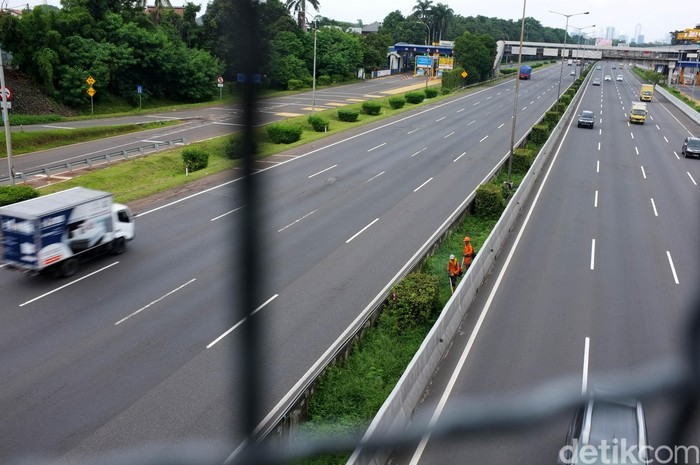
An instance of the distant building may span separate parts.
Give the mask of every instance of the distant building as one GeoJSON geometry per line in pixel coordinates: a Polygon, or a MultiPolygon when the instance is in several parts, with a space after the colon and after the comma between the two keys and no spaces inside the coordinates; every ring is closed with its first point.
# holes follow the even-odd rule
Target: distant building
{"type": "MultiPolygon", "coordinates": [[[[185,7],[183,6],[174,6],[165,8],[173,11],[180,16],[184,16],[185,11],[185,7]]],[[[146,12],[150,14],[154,12],[156,8],[154,5],[147,5],[146,8],[146,12]]]]}
{"type": "Polygon", "coordinates": [[[381,22],[373,22],[373,23],[366,25],[363,26],[361,32],[363,34],[377,33],[379,29],[381,26],[381,22]]]}
{"type": "Polygon", "coordinates": [[[612,40],[615,39],[615,28],[613,27],[607,27],[605,33],[605,38],[608,39],[612,40]]]}
{"type": "Polygon", "coordinates": [[[643,44],[645,40],[645,35],[641,34],[640,33],[637,37],[637,43],[639,44],[643,44]]]}

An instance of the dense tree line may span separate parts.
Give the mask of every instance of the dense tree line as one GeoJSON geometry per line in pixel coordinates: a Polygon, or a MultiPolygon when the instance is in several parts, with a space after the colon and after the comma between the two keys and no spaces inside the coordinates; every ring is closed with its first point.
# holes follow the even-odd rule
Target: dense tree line
{"type": "Polygon", "coordinates": [[[28,75],[48,94],[70,106],[78,107],[86,105],[87,76],[95,78],[95,100],[115,96],[131,101],[137,101],[136,86],[143,85],[144,95],[180,101],[205,101],[217,92],[216,79],[225,70],[224,57],[226,50],[217,39],[220,34],[218,22],[229,1],[215,0],[210,4],[211,13],[202,26],[196,25],[195,18],[201,7],[188,2],[183,16],[178,15],[161,0],[156,2],[156,9],[148,15],[145,11],[142,0],[62,0],[62,9],[41,4],[17,17],[0,12],[0,42],[5,50],[13,53],[13,66],[28,75]]]}

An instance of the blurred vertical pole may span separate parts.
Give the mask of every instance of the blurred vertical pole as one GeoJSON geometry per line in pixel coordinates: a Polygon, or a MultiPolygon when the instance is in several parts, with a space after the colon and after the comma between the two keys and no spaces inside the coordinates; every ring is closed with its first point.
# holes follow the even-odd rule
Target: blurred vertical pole
{"type": "Polygon", "coordinates": [[[260,64],[262,57],[257,10],[259,6],[257,0],[231,0],[238,3],[240,18],[228,27],[240,29],[238,36],[242,43],[233,43],[240,54],[240,69],[245,77],[242,86],[242,98],[244,113],[244,128],[242,136],[244,153],[243,162],[244,176],[242,182],[243,195],[242,224],[239,271],[242,280],[240,301],[238,307],[241,311],[233,318],[246,321],[242,328],[242,344],[238,348],[241,358],[242,392],[231,392],[232,396],[241,402],[241,425],[250,447],[254,444],[253,434],[257,423],[261,418],[258,401],[261,383],[259,370],[260,364],[260,318],[252,317],[260,292],[259,245],[258,241],[260,232],[259,223],[258,176],[253,176],[256,147],[254,129],[257,125],[256,117],[257,77],[261,75],[260,64]]]}
{"type": "Polygon", "coordinates": [[[9,104],[4,91],[5,88],[4,71],[2,56],[2,51],[0,48],[0,87],[3,91],[1,96],[2,106],[2,116],[5,134],[8,166],[8,174],[11,185],[15,185],[15,174],[12,159],[12,147],[10,126],[9,121],[8,108],[9,104]]]}
{"type": "Polygon", "coordinates": [[[514,155],[515,133],[516,129],[517,113],[518,98],[520,75],[520,67],[522,64],[522,53],[525,22],[526,0],[523,0],[523,9],[521,23],[520,39],[519,44],[518,62],[516,71],[515,88],[513,110],[511,130],[510,149],[510,153],[508,161],[508,167],[506,184],[510,190],[513,186],[512,179],[512,162],[514,155]]]}

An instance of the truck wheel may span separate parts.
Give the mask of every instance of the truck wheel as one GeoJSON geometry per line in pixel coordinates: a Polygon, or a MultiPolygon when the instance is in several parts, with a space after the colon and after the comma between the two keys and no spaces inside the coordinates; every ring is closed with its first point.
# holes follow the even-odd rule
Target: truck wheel
{"type": "Polygon", "coordinates": [[[63,277],[71,277],[77,273],[79,267],[79,263],[77,258],[72,257],[65,260],[60,264],[60,275],[63,277]]]}
{"type": "Polygon", "coordinates": [[[125,251],[126,247],[126,241],[124,237],[118,237],[114,239],[112,247],[112,252],[114,255],[118,255],[123,253],[125,251]]]}

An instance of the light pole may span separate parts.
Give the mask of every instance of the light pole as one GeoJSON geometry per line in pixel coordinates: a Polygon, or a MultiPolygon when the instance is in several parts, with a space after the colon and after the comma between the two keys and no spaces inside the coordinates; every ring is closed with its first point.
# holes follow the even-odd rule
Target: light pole
{"type": "Polygon", "coordinates": [[[589,12],[585,12],[570,14],[565,14],[549,10],[549,12],[563,16],[566,18],[566,22],[564,40],[564,46],[562,52],[562,59],[558,89],[557,104],[559,103],[561,92],[561,83],[563,74],[564,56],[566,52],[566,43],[568,32],[568,22],[570,17],[580,15],[589,14],[589,12]]]}
{"type": "Polygon", "coordinates": [[[698,69],[698,65],[700,62],[700,49],[698,49],[696,53],[696,66],[694,70],[695,75],[694,76],[692,89],[691,93],[691,97],[694,101],[694,94],[696,82],[700,74],[700,70],[698,69]]]}
{"type": "Polygon", "coordinates": [[[11,185],[15,185],[15,174],[12,162],[12,150],[11,135],[8,111],[8,100],[5,91],[4,69],[2,59],[2,51],[0,48],[0,88],[2,92],[1,100],[2,104],[2,115],[5,133],[8,167],[8,177],[9,175],[11,185]]]}
{"type": "Polygon", "coordinates": [[[318,16],[314,16],[312,19],[312,23],[315,23],[314,32],[314,37],[313,60],[313,65],[312,88],[312,113],[315,113],[315,104],[316,82],[316,70],[317,48],[317,38],[318,22],[317,20],[318,16]]]}
{"type": "Polygon", "coordinates": [[[583,29],[593,28],[597,26],[596,25],[592,25],[590,26],[582,27],[578,27],[572,26],[573,29],[577,29],[578,31],[578,39],[577,46],[578,50],[577,53],[577,57],[581,62],[581,63],[579,70],[578,75],[579,77],[583,68],[583,61],[581,58],[580,44],[582,32],[583,29]]]}
{"type": "Polygon", "coordinates": [[[521,22],[520,40],[519,45],[518,62],[516,70],[515,89],[511,131],[510,148],[510,153],[508,163],[508,170],[506,184],[508,189],[512,189],[513,185],[512,180],[512,162],[514,155],[515,132],[516,128],[516,121],[518,101],[519,82],[520,80],[519,71],[522,61],[522,57],[523,41],[525,25],[525,18],[526,0],[523,0],[523,10],[521,22]]]}
{"type": "MultiPolygon", "coordinates": [[[[426,45],[429,45],[430,37],[430,30],[429,26],[425,23],[419,20],[415,21],[425,26],[427,30],[428,36],[427,34],[426,45]]],[[[426,77],[425,83],[425,87],[427,90],[429,77],[428,68],[424,68],[424,72],[426,77]]],[[[431,56],[431,71],[432,69],[432,55],[428,55],[431,56]]]]}

